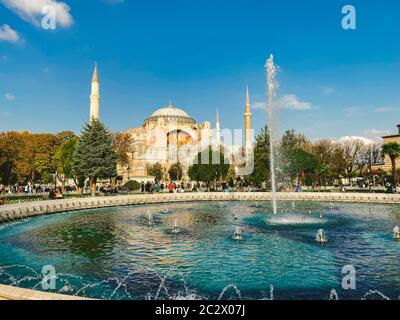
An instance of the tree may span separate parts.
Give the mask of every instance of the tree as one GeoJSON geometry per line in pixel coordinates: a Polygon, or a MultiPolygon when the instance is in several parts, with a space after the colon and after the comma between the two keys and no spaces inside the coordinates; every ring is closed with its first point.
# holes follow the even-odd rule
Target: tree
{"type": "Polygon", "coordinates": [[[246,179],[260,186],[263,183],[267,183],[270,179],[270,137],[269,130],[267,126],[265,126],[258,135],[255,140],[254,153],[254,168],[253,173],[246,179]]]}
{"type": "Polygon", "coordinates": [[[400,156],[400,144],[396,143],[392,142],[394,143],[389,143],[382,146],[382,155],[383,157],[387,155],[390,158],[392,167],[393,184],[396,188],[398,179],[397,178],[396,161],[400,156]]]}
{"type": "Polygon", "coordinates": [[[116,167],[117,163],[117,155],[114,150],[112,135],[100,121],[93,118],[90,123],[83,126],[80,141],[74,153],[73,170],[77,176],[83,176],[90,179],[90,181],[92,192],[92,196],[96,196],[96,185],[98,179],[106,179],[114,177],[117,175],[116,167]]]}
{"type": "Polygon", "coordinates": [[[214,185],[217,180],[225,179],[229,173],[230,164],[226,163],[223,147],[220,151],[214,150],[211,146],[204,151],[199,153],[196,157],[193,162],[195,162],[189,169],[188,173],[191,180],[195,181],[200,182],[200,181],[209,183],[214,181],[214,185]],[[215,159],[219,160],[214,162],[215,159]]]}
{"type": "Polygon", "coordinates": [[[128,190],[129,191],[135,191],[140,190],[141,185],[138,181],[134,180],[135,181],[129,180],[131,181],[126,182],[124,186],[124,188],[128,190]]]}
{"type": "Polygon", "coordinates": [[[154,176],[157,181],[161,181],[162,178],[164,173],[164,170],[161,164],[157,162],[158,163],[156,163],[152,165],[148,164],[147,167],[147,169],[148,175],[153,176],[154,176]]]}
{"type": "Polygon", "coordinates": [[[17,164],[20,160],[21,154],[21,150],[25,147],[25,143],[20,133],[14,132],[8,132],[4,133],[0,133],[0,183],[7,185],[13,184],[17,182],[18,177],[18,173],[17,164]]]}
{"type": "Polygon", "coordinates": [[[182,165],[178,162],[177,164],[173,164],[170,168],[168,172],[169,175],[171,180],[175,181],[179,181],[182,177],[183,173],[182,165]]]}
{"type": "Polygon", "coordinates": [[[24,141],[24,148],[20,152],[19,160],[17,163],[17,168],[20,182],[28,181],[33,184],[42,180],[46,183],[50,181],[49,177],[55,174],[56,169],[55,160],[55,154],[60,142],[54,134],[32,134],[28,132],[23,132],[21,135],[24,141]]]}
{"type": "Polygon", "coordinates": [[[342,148],[343,152],[344,162],[344,167],[346,176],[350,178],[365,165],[362,160],[362,153],[365,147],[365,142],[359,139],[348,138],[339,143],[338,148],[342,148]]]}
{"type": "Polygon", "coordinates": [[[281,148],[285,150],[296,149],[302,149],[306,147],[309,143],[304,135],[295,133],[295,130],[290,130],[286,131],[281,140],[281,148]]]}
{"type": "Polygon", "coordinates": [[[285,151],[286,163],[285,161],[284,171],[290,179],[292,183],[297,178],[303,173],[308,177],[314,174],[317,168],[317,161],[314,156],[310,153],[302,149],[292,149],[285,151]]]}
{"type": "Polygon", "coordinates": [[[117,162],[120,166],[124,167],[129,165],[129,153],[132,152],[132,138],[131,134],[127,133],[117,133],[114,138],[114,148],[116,153],[118,157],[117,162]]]}
{"type": "Polygon", "coordinates": [[[320,184],[326,186],[329,178],[339,177],[335,173],[333,169],[333,154],[335,146],[330,140],[319,140],[314,143],[312,147],[311,152],[314,156],[317,162],[317,167],[316,174],[320,184]]]}
{"type": "Polygon", "coordinates": [[[74,175],[73,168],[74,153],[79,143],[79,138],[75,136],[63,142],[58,149],[56,153],[56,166],[58,178],[62,183],[63,191],[65,188],[65,182],[69,179],[73,179],[78,187],[79,183],[78,182],[79,178],[74,175]]]}

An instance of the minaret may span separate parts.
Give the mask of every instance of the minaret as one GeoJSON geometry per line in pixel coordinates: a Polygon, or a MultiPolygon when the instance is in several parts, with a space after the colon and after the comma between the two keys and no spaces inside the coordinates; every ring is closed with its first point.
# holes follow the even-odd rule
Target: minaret
{"type": "Polygon", "coordinates": [[[246,106],[244,115],[245,121],[245,143],[246,149],[250,149],[252,145],[252,137],[251,133],[252,127],[252,117],[250,101],[250,98],[249,89],[247,85],[246,92],[246,106]]]}
{"type": "Polygon", "coordinates": [[[100,98],[100,84],[99,80],[97,63],[95,63],[95,66],[92,79],[91,85],[90,106],[90,120],[95,119],[99,120],[100,98]]]}
{"type": "Polygon", "coordinates": [[[217,146],[219,146],[221,142],[221,133],[220,122],[219,115],[219,111],[217,108],[216,119],[216,140],[217,146]]]}

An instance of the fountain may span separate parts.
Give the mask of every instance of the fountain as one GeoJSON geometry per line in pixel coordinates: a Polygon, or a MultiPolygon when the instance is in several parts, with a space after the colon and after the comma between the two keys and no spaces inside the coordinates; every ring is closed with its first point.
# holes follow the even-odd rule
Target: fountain
{"type": "Polygon", "coordinates": [[[393,231],[394,235],[394,239],[399,240],[400,240],[400,230],[399,226],[396,226],[393,231]]]}
{"type": "Polygon", "coordinates": [[[271,54],[265,65],[267,74],[268,100],[269,125],[270,129],[270,162],[271,180],[272,198],[273,212],[276,216],[277,212],[276,185],[275,166],[274,143],[275,123],[274,114],[273,99],[276,95],[276,91],[278,87],[278,84],[276,80],[277,68],[275,64],[274,65],[273,55],[271,54]]]}
{"type": "Polygon", "coordinates": [[[153,216],[151,212],[148,212],[148,225],[153,225],[154,223],[153,216]]]}
{"type": "Polygon", "coordinates": [[[173,230],[172,228],[172,233],[176,234],[180,233],[180,231],[177,220],[175,220],[174,223],[173,230]]]}
{"type": "Polygon", "coordinates": [[[234,239],[238,241],[242,240],[242,232],[240,227],[239,226],[235,228],[234,237],[234,239]]]}
{"type": "Polygon", "coordinates": [[[316,241],[322,245],[328,242],[325,232],[323,229],[319,229],[321,230],[318,230],[316,237],[316,241]]]}

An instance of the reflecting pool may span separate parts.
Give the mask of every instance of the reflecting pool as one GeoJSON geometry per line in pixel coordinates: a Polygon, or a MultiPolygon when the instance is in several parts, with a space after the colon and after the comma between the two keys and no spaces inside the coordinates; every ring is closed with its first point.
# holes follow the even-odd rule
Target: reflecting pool
{"type": "Polygon", "coordinates": [[[178,204],[137,206],[99,209],[43,216],[0,226],[0,283],[42,290],[42,268],[47,265],[54,266],[57,273],[56,288],[48,291],[81,296],[109,299],[330,299],[333,288],[340,299],[398,299],[400,295],[400,242],[393,238],[393,228],[400,223],[400,206],[361,204],[288,202],[279,204],[279,213],[274,216],[269,202],[196,202],[178,204]],[[349,265],[354,266],[356,272],[356,290],[342,289],[342,268],[349,265]],[[327,242],[316,242],[316,233],[324,230],[327,242]]]}

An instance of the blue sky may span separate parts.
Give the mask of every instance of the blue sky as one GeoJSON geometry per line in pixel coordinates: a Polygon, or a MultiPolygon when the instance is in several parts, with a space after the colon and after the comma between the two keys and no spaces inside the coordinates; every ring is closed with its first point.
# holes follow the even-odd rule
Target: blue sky
{"type": "MultiPolygon", "coordinates": [[[[343,136],[363,136],[374,139],[383,134],[395,132],[395,126],[400,120],[400,5],[399,1],[279,0],[194,1],[180,0],[163,1],[107,0],[31,0],[37,4],[68,4],[69,10],[64,6],[56,7],[60,21],[56,30],[46,31],[40,27],[41,16],[36,7],[24,8],[21,0],[0,0],[0,130],[29,130],[33,132],[54,132],[69,129],[79,133],[82,123],[88,119],[90,82],[94,61],[99,63],[102,94],[101,117],[108,127],[119,131],[141,125],[144,119],[158,108],[167,105],[169,100],[186,111],[199,122],[215,119],[216,108],[220,109],[222,128],[242,128],[243,122],[245,87],[249,84],[253,106],[260,107],[265,99],[265,61],[271,52],[280,68],[279,79],[280,85],[278,99],[288,102],[287,108],[279,112],[280,131],[293,128],[313,139],[324,138],[336,139],[343,136]],[[357,10],[357,30],[344,30],[341,26],[342,6],[351,3],[357,10]]],[[[254,128],[260,129],[268,118],[263,109],[253,108],[254,128]]]]}

